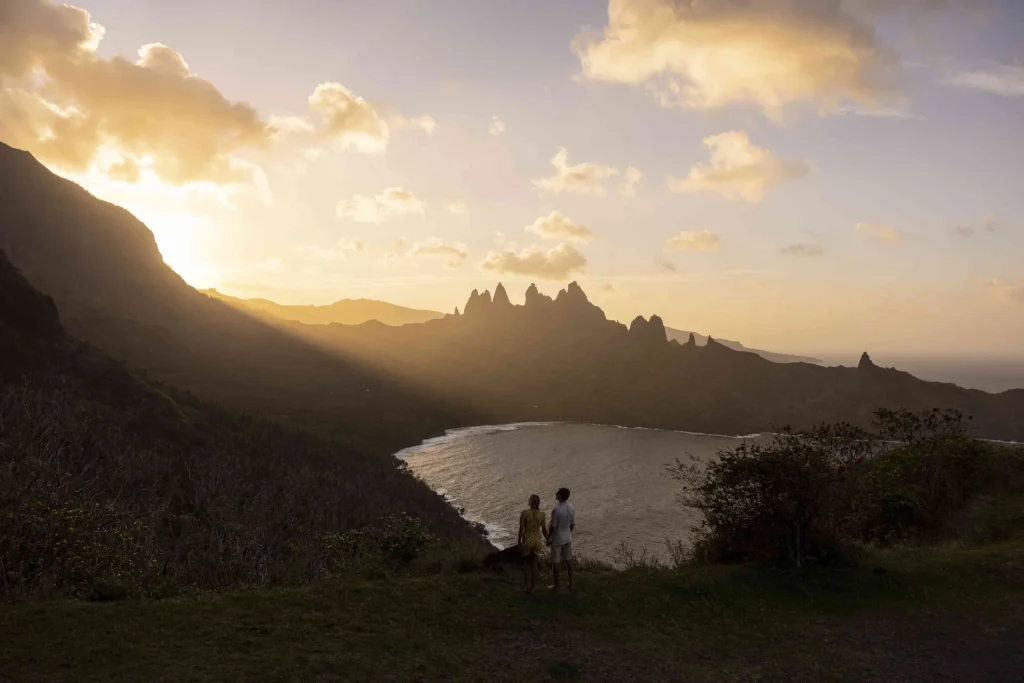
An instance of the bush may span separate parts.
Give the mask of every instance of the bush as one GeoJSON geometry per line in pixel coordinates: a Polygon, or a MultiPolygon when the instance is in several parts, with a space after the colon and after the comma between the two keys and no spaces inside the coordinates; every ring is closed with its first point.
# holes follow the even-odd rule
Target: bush
{"type": "Polygon", "coordinates": [[[949,521],[975,497],[993,493],[1018,493],[1024,490],[1024,456],[1017,450],[975,439],[967,435],[968,420],[958,411],[933,411],[916,415],[905,411],[881,411],[877,412],[879,437],[890,446],[874,460],[859,483],[855,501],[860,539],[886,544],[899,542],[932,540],[948,533],[949,521]]]}
{"type": "Polygon", "coordinates": [[[717,460],[670,466],[669,474],[683,483],[681,503],[702,513],[702,521],[695,531],[690,561],[721,562],[752,561],[780,561],[802,566],[808,559],[843,560],[860,541],[887,543],[910,540],[930,540],[949,533],[952,518],[980,495],[1024,493],[1024,452],[975,439],[967,435],[968,419],[956,411],[911,412],[879,410],[872,434],[846,424],[821,426],[807,433],[791,434],[788,428],[765,444],[743,444],[733,450],[720,452],[717,460]]]}
{"type": "Polygon", "coordinates": [[[694,557],[706,561],[719,562],[784,560],[800,566],[809,558],[824,559],[836,557],[845,550],[853,490],[850,482],[856,471],[874,453],[875,443],[864,431],[846,424],[819,427],[809,433],[793,434],[787,429],[766,444],[743,444],[731,451],[721,451],[716,461],[685,464],[678,461],[669,474],[683,483],[682,504],[702,512],[702,521],[695,530],[694,557]]]}

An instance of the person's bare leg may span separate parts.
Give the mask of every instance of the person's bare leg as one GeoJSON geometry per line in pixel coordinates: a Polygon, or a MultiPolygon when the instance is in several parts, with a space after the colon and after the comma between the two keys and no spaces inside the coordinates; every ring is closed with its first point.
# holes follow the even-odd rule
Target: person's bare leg
{"type": "Polygon", "coordinates": [[[530,567],[531,575],[529,589],[530,595],[534,592],[540,571],[539,564],[539,556],[535,553],[531,559],[530,567]]]}
{"type": "Polygon", "coordinates": [[[559,574],[558,561],[552,563],[553,577],[553,588],[557,589],[559,586],[559,574]]]}
{"type": "Polygon", "coordinates": [[[571,560],[566,560],[565,563],[566,569],[568,576],[568,587],[571,591],[573,587],[573,569],[571,560]]]}

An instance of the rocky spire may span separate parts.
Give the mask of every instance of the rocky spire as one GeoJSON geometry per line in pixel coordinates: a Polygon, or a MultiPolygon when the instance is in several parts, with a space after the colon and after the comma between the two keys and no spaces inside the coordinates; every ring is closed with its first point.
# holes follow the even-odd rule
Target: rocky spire
{"type": "Polygon", "coordinates": [[[648,322],[648,330],[647,334],[652,341],[658,341],[661,343],[667,342],[667,334],[663,320],[657,315],[652,315],[648,322]]]}
{"type": "Polygon", "coordinates": [[[461,315],[458,307],[455,307],[453,316],[458,317],[461,315]]]}
{"type": "Polygon", "coordinates": [[[696,347],[696,341],[695,336],[691,331],[687,341],[684,346],[691,347],[696,347]]]}
{"type": "Polygon", "coordinates": [[[499,283],[496,288],[493,300],[493,304],[497,307],[506,308],[511,308],[512,305],[506,290],[503,285],[504,284],[499,283]]]}
{"type": "Polygon", "coordinates": [[[667,337],[664,324],[661,318],[656,315],[652,315],[648,321],[641,316],[637,316],[632,322],[629,328],[630,337],[640,343],[652,345],[657,345],[666,343],[667,337]]]}
{"type": "Polygon", "coordinates": [[[857,367],[860,369],[867,369],[876,367],[872,360],[867,352],[864,352],[861,357],[857,367]]]}

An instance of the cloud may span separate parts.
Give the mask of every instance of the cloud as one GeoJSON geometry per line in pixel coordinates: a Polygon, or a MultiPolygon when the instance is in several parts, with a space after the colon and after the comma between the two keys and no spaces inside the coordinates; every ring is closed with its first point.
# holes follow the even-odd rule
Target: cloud
{"type": "Polygon", "coordinates": [[[401,116],[395,116],[388,119],[390,126],[397,130],[420,130],[431,136],[438,127],[436,120],[429,116],[422,116],[410,118],[406,118],[401,116]]]}
{"type": "Polygon", "coordinates": [[[410,253],[415,256],[434,257],[441,257],[447,259],[449,266],[453,268],[460,266],[468,257],[469,253],[467,247],[462,244],[447,244],[436,238],[430,238],[413,246],[410,253]]]}
{"type": "Polygon", "coordinates": [[[678,271],[677,266],[672,262],[665,259],[657,259],[656,261],[657,265],[663,269],[674,273],[678,271]]]}
{"type": "Polygon", "coordinates": [[[780,253],[786,255],[801,257],[815,257],[823,255],[824,249],[822,246],[814,244],[793,244],[783,248],[780,253]]]}
{"type": "Polygon", "coordinates": [[[990,217],[985,220],[977,227],[967,224],[962,224],[953,228],[953,233],[960,237],[968,238],[981,231],[990,232],[995,232],[998,228],[999,224],[997,218],[990,217]]]}
{"type": "Polygon", "coordinates": [[[280,272],[286,270],[287,267],[285,262],[281,258],[273,257],[260,262],[256,267],[259,270],[270,272],[280,272]]]}
{"type": "Polygon", "coordinates": [[[468,204],[463,200],[454,200],[456,201],[451,201],[446,204],[446,209],[451,213],[455,215],[463,215],[468,213],[468,204]]]}
{"type": "Polygon", "coordinates": [[[989,290],[1010,303],[1024,306],[1024,283],[1020,282],[1014,283],[1005,281],[998,279],[993,279],[987,283],[989,290]]]}
{"type": "Polygon", "coordinates": [[[618,291],[615,285],[611,282],[603,282],[598,285],[598,289],[605,292],[610,293],[615,293],[618,291]]]}
{"type": "Polygon", "coordinates": [[[855,226],[856,231],[874,240],[889,244],[895,244],[902,241],[902,234],[898,231],[886,225],[875,222],[858,222],[855,226]]]}
{"type": "Polygon", "coordinates": [[[553,210],[549,215],[538,218],[535,222],[526,227],[526,231],[531,232],[545,238],[565,240],[586,243],[593,239],[594,233],[588,227],[576,224],[559,212],[553,210]]]}
{"type": "Polygon", "coordinates": [[[636,188],[643,179],[644,175],[640,169],[630,166],[625,173],[625,179],[619,190],[620,194],[632,197],[636,195],[636,188]]]}
{"type": "Polygon", "coordinates": [[[491,136],[499,136],[505,133],[507,129],[506,124],[497,116],[493,116],[488,131],[491,136]]]}
{"type": "Polygon", "coordinates": [[[491,252],[480,266],[484,270],[504,274],[508,274],[552,280],[562,280],[574,274],[583,273],[587,264],[586,257],[569,244],[562,243],[545,252],[537,246],[532,246],[521,251],[507,250],[500,252],[491,252]]]}
{"type": "Polygon", "coordinates": [[[410,191],[397,187],[389,187],[379,194],[373,196],[356,194],[349,199],[340,201],[337,206],[337,214],[339,218],[347,218],[356,222],[380,224],[394,217],[417,214],[422,215],[425,208],[423,203],[410,191]]]}
{"type": "Polygon", "coordinates": [[[784,106],[802,102],[812,103],[823,113],[835,112],[841,103],[852,102],[870,108],[883,102],[894,92],[888,73],[895,61],[893,55],[877,41],[872,25],[849,11],[849,2],[833,0],[609,0],[607,24],[601,36],[579,36],[574,43],[586,79],[645,87],[662,105],[707,109],[742,103],[758,106],[770,117],[777,117],[784,106]]]}
{"type": "Polygon", "coordinates": [[[961,225],[954,228],[954,233],[959,236],[967,238],[972,236],[975,232],[973,228],[965,225],[961,225]]]}
{"type": "Polygon", "coordinates": [[[557,172],[552,177],[536,179],[532,181],[535,186],[545,191],[555,193],[570,192],[600,196],[605,194],[605,183],[609,178],[619,175],[619,170],[613,167],[594,163],[581,163],[572,165],[568,164],[568,150],[560,147],[550,162],[557,172]]]}
{"type": "Polygon", "coordinates": [[[684,230],[677,235],[670,238],[666,241],[666,247],[673,250],[682,251],[712,251],[717,250],[720,246],[720,239],[714,232],[707,230],[684,230]]]}
{"type": "Polygon", "coordinates": [[[1024,66],[1014,65],[994,65],[986,69],[957,71],[945,74],[941,79],[943,83],[955,87],[976,90],[1010,98],[1017,98],[1024,97],[1024,66]]]}
{"type": "Polygon", "coordinates": [[[676,193],[710,191],[717,192],[729,199],[759,203],[768,189],[782,182],[807,175],[810,171],[810,165],[804,160],[787,161],[780,159],[769,150],[751,144],[747,133],[740,131],[732,131],[705,138],[703,142],[711,149],[710,165],[700,164],[693,167],[686,178],[668,178],[669,189],[676,193]]]}
{"type": "Polygon", "coordinates": [[[328,263],[346,260],[351,254],[364,252],[365,248],[364,243],[360,240],[345,237],[337,241],[333,248],[325,248],[313,245],[300,245],[296,248],[299,252],[307,254],[317,259],[328,263]]]}
{"type": "Polygon", "coordinates": [[[0,115],[2,130],[9,143],[25,148],[49,165],[75,174],[110,167],[121,180],[137,179],[148,172],[174,185],[203,181],[222,184],[258,182],[258,168],[235,157],[241,150],[269,145],[274,132],[251,105],[228,101],[213,84],[193,73],[180,53],[158,42],[142,46],[135,61],[118,56],[105,60],[96,51],[104,32],[85,10],[44,0],[4,0],[0,15],[0,115]]]}
{"type": "Polygon", "coordinates": [[[357,96],[340,83],[328,82],[319,85],[308,99],[309,107],[322,118],[323,134],[333,140],[344,150],[353,150],[366,153],[382,152],[386,149],[390,134],[388,126],[369,103],[361,97],[357,96]]]}
{"type": "Polygon", "coordinates": [[[272,129],[271,138],[276,142],[282,141],[297,134],[304,133],[313,133],[315,129],[314,125],[308,118],[300,116],[271,116],[269,119],[269,127],[272,129]]]}

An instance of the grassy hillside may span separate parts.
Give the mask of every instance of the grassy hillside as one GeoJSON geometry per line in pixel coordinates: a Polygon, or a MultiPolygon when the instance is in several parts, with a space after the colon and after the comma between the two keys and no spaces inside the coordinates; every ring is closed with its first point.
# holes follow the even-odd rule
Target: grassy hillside
{"type": "Polygon", "coordinates": [[[230,413],[139,374],[63,333],[54,302],[30,287],[0,253],[0,511],[0,593],[5,601],[44,595],[163,594],[191,587],[220,589],[248,585],[309,582],[342,570],[376,547],[396,563],[404,562],[405,546],[391,554],[392,546],[437,534],[441,547],[462,544],[484,550],[478,533],[428,487],[397,467],[393,458],[363,451],[350,444],[288,429],[264,419],[230,413]],[[351,531],[368,525],[381,530],[377,536],[351,531]]]}
{"type": "Polygon", "coordinates": [[[994,546],[880,554],[866,559],[860,568],[791,572],[737,567],[706,567],[683,570],[582,571],[576,593],[526,596],[501,575],[476,573],[379,582],[335,582],[313,588],[264,590],[101,605],[70,602],[27,603],[0,610],[0,679],[7,681],[311,681],[711,681],[901,682],[964,681],[1016,683],[1024,664],[1024,543],[1018,540],[994,546]]]}

